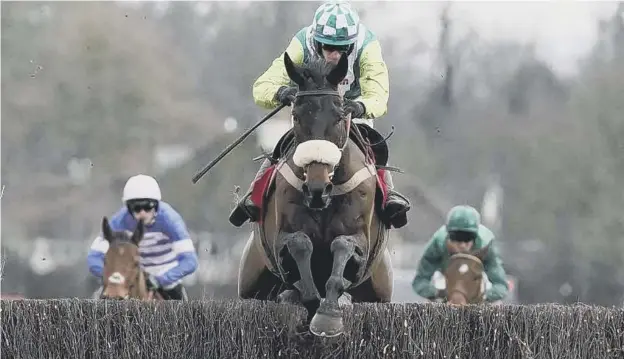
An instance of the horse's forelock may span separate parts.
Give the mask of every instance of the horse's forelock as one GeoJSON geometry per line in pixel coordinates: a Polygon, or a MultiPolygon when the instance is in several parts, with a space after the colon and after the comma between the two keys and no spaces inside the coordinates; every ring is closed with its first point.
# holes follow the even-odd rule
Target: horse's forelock
{"type": "MultiPolygon", "coordinates": [[[[299,66],[299,72],[305,80],[303,86],[299,87],[299,91],[330,90],[336,91],[338,89],[329,83],[326,78],[335,67],[332,63],[326,62],[323,58],[318,58],[310,61],[299,66]]],[[[316,110],[326,108],[331,101],[331,108],[334,112],[335,116],[343,117],[344,113],[341,98],[334,96],[327,97],[325,96],[310,96],[297,99],[297,105],[301,106],[300,111],[307,114],[312,109],[316,110]]]]}
{"type": "MultiPolygon", "coordinates": [[[[322,89],[331,88],[331,86],[326,80],[326,76],[329,75],[335,66],[331,63],[327,62],[322,58],[316,58],[300,66],[300,71],[306,81],[306,85],[308,84],[313,85],[314,89],[322,89]]],[[[303,90],[310,90],[313,88],[300,89],[303,90]]]]}
{"type": "Polygon", "coordinates": [[[112,244],[117,244],[128,243],[133,244],[132,239],[131,241],[132,236],[132,232],[126,231],[113,231],[112,234],[112,244]]]}

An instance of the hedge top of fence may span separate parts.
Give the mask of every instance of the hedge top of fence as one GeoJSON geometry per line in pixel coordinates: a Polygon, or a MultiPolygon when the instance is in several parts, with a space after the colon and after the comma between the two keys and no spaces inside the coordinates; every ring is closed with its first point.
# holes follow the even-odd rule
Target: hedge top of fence
{"type": "Polygon", "coordinates": [[[1,310],[2,326],[2,353],[15,357],[78,358],[181,358],[260,358],[264,357],[303,358],[589,358],[624,358],[624,309],[581,305],[559,305],[555,304],[452,307],[444,304],[357,304],[345,316],[345,335],[328,340],[314,337],[300,327],[305,315],[303,308],[256,301],[222,301],[156,302],[81,300],[2,300],[1,310]]]}

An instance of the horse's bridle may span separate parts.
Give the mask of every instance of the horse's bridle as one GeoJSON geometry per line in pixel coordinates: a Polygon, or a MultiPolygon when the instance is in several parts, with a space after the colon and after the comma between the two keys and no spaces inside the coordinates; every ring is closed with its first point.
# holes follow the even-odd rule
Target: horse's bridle
{"type": "MultiPolygon", "coordinates": [[[[143,270],[140,267],[140,265],[138,265],[138,270],[133,282],[129,285],[128,289],[128,293],[125,297],[121,298],[117,298],[121,300],[126,300],[130,298],[130,292],[131,294],[133,288],[138,284],[141,278],[141,274],[145,275],[143,270]]],[[[104,296],[104,293],[106,289],[106,288],[105,284],[102,288],[102,291],[100,295],[100,299],[108,299],[108,297],[104,296]]]]}
{"type": "Polygon", "coordinates": [[[337,96],[341,98],[343,97],[340,93],[339,91],[335,90],[326,89],[322,89],[320,90],[316,90],[298,91],[295,96],[297,97],[312,96],[317,96],[328,95],[337,96]]]}
{"type": "MultiPolygon", "coordinates": [[[[458,293],[464,297],[467,303],[471,303],[475,301],[474,300],[478,298],[478,294],[476,297],[469,297],[468,292],[467,294],[464,290],[454,289],[449,291],[447,287],[447,298],[450,298],[452,293],[458,293]]],[[[475,257],[470,254],[462,253],[457,253],[454,255],[460,255],[458,256],[468,258],[472,260],[473,260],[477,259],[479,264],[480,263],[482,267],[483,265],[482,261],[475,257]]],[[[480,280],[483,281],[483,276],[481,276],[480,280]]],[[[481,294],[483,293],[478,293],[481,294]]]]}
{"type": "MultiPolygon", "coordinates": [[[[317,96],[336,96],[343,100],[343,95],[339,91],[335,90],[327,89],[323,89],[319,90],[298,91],[294,97],[317,96]]],[[[349,137],[350,125],[351,125],[349,116],[346,120],[347,121],[346,136],[345,142],[340,149],[342,151],[345,149],[349,141],[349,137]]]]}
{"type": "MultiPolygon", "coordinates": [[[[325,89],[317,90],[298,91],[294,97],[317,96],[336,96],[343,100],[344,96],[337,90],[325,89]]],[[[351,117],[347,115],[344,119],[346,122],[346,136],[341,148],[339,148],[342,153],[349,143],[350,136],[351,117]]],[[[379,247],[382,244],[378,241],[377,244],[372,251],[376,257],[379,247]]],[[[373,259],[369,259],[366,264],[365,271],[368,271],[372,263],[373,259]]],[[[357,285],[361,284],[361,283],[368,278],[364,275],[357,285]]],[[[357,133],[361,136],[361,135],[357,129],[357,127],[355,127],[357,133]]]]}
{"type": "MultiPolygon", "coordinates": [[[[260,228],[261,241],[266,252],[269,253],[269,259],[274,269],[269,269],[276,277],[280,278],[285,281],[285,277],[279,268],[280,268],[272,252],[268,250],[269,246],[263,234],[264,230],[260,228]]],[[[342,99],[343,97],[341,93],[337,90],[325,89],[319,89],[321,90],[316,90],[298,91],[295,95],[296,98],[310,96],[336,96],[342,99]]],[[[349,141],[350,120],[347,120],[346,138],[342,147],[339,151],[343,151],[346,147],[349,141]]]]}

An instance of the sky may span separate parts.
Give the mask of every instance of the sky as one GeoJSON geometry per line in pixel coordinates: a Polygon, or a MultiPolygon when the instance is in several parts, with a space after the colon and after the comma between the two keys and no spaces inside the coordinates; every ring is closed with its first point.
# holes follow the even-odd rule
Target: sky
{"type": "MultiPolygon", "coordinates": [[[[455,23],[457,34],[460,37],[471,29],[486,41],[507,40],[511,39],[522,43],[535,42],[538,57],[551,65],[554,71],[561,75],[573,75],[577,69],[577,61],[588,52],[596,39],[598,19],[610,16],[617,6],[617,1],[583,1],[561,0],[539,1],[473,1],[457,0],[452,2],[450,16],[455,23]]],[[[366,25],[380,37],[413,38],[425,44],[425,48],[434,49],[437,44],[439,33],[439,13],[448,1],[400,1],[394,0],[362,1],[356,0],[351,2],[357,10],[369,10],[362,18],[366,25]]],[[[425,70],[430,69],[434,60],[433,51],[428,51],[415,60],[415,64],[425,70]]],[[[196,8],[199,13],[209,11],[211,1],[199,1],[196,8]]],[[[138,6],[141,2],[124,0],[117,3],[128,6],[138,6]]],[[[238,6],[245,7],[256,1],[230,1],[238,6]]],[[[169,1],[159,0],[161,11],[166,11],[169,1]]],[[[403,46],[413,46],[414,41],[402,41],[403,46]]],[[[309,14],[311,22],[313,14],[309,14]]],[[[323,1],[313,1],[321,4],[323,1]]]]}
{"type": "MultiPolygon", "coordinates": [[[[453,1],[450,10],[450,18],[455,22],[457,31],[460,35],[465,34],[471,29],[477,32],[481,39],[488,41],[505,40],[510,39],[524,43],[532,41],[536,43],[537,55],[551,65],[556,72],[562,75],[573,75],[577,68],[576,62],[588,52],[596,39],[598,19],[611,16],[617,6],[617,2],[609,1],[554,1],[453,1]]],[[[439,34],[439,15],[446,2],[440,1],[388,1],[368,2],[352,1],[357,9],[367,9],[364,19],[368,27],[381,36],[416,36],[429,47],[435,48],[439,34]]],[[[424,55],[418,65],[427,67],[432,59],[424,55]]]]}
{"type": "MultiPolygon", "coordinates": [[[[492,42],[500,40],[511,40],[522,43],[534,42],[537,56],[551,66],[554,72],[562,76],[573,76],[578,69],[577,62],[590,51],[596,39],[599,19],[610,17],[618,6],[616,1],[588,1],[553,0],[549,1],[452,1],[449,16],[453,21],[457,39],[461,38],[471,30],[477,33],[481,41],[492,42]]],[[[351,1],[357,10],[364,10],[362,21],[382,39],[386,38],[405,39],[399,41],[399,45],[409,49],[417,43],[421,43],[424,51],[413,59],[414,65],[427,72],[436,67],[436,51],[440,29],[439,16],[447,1],[351,1]]],[[[264,146],[270,148],[275,140],[273,137],[285,130],[286,122],[273,121],[273,125],[265,125],[259,138],[265,138],[264,146]]]]}

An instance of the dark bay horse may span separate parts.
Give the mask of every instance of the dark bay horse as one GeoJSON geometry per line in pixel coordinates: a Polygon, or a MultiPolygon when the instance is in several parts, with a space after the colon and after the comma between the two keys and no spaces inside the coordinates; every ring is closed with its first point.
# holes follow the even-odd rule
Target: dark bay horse
{"type": "Polygon", "coordinates": [[[448,249],[453,253],[449,260],[449,264],[443,274],[446,281],[447,299],[447,303],[456,305],[477,304],[485,302],[485,284],[483,260],[488,254],[491,243],[486,246],[478,250],[468,253],[454,252],[454,247],[448,245],[448,249]]]}
{"type": "Polygon", "coordinates": [[[252,225],[254,230],[242,255],[239,272],[239,297],[301,303],[308,309],[311,333],[322,336],[337,336],[343,332],[342,305],[350,306],[351,302],[390,302],[393,286],[392,268],[387,243],[389,229],[380,218],[377,211],[383,200],[383,193],[378,186],[374,155],[356,126],[351,126],[351,117],[343,109],[343,98],[337,89],[349,69],[345,54],[335,66],[320,59],[297,67],[285,52],[284,59],[287,75],[299,88],[292,109],[292,145],[284,151],[273,174],[274,180],[264,198],[260,220],[252,225]]]}
{"type": "Polygon", "coordinates": [[[142,221],[138,221],[137,226],[132,234],[125,231],[113,231],[110,226],[106,215],[102,222],[102,230],[103,238],[109,242],[109,248],[104,258],[103,281],[103,285],[101,299],[130,299],[130,298],[143,300],[162,299],[160,295],[147,290],[144,272],[140,267],[139,243],[143,239],[144,231],[144,227],[142,221]]]}

